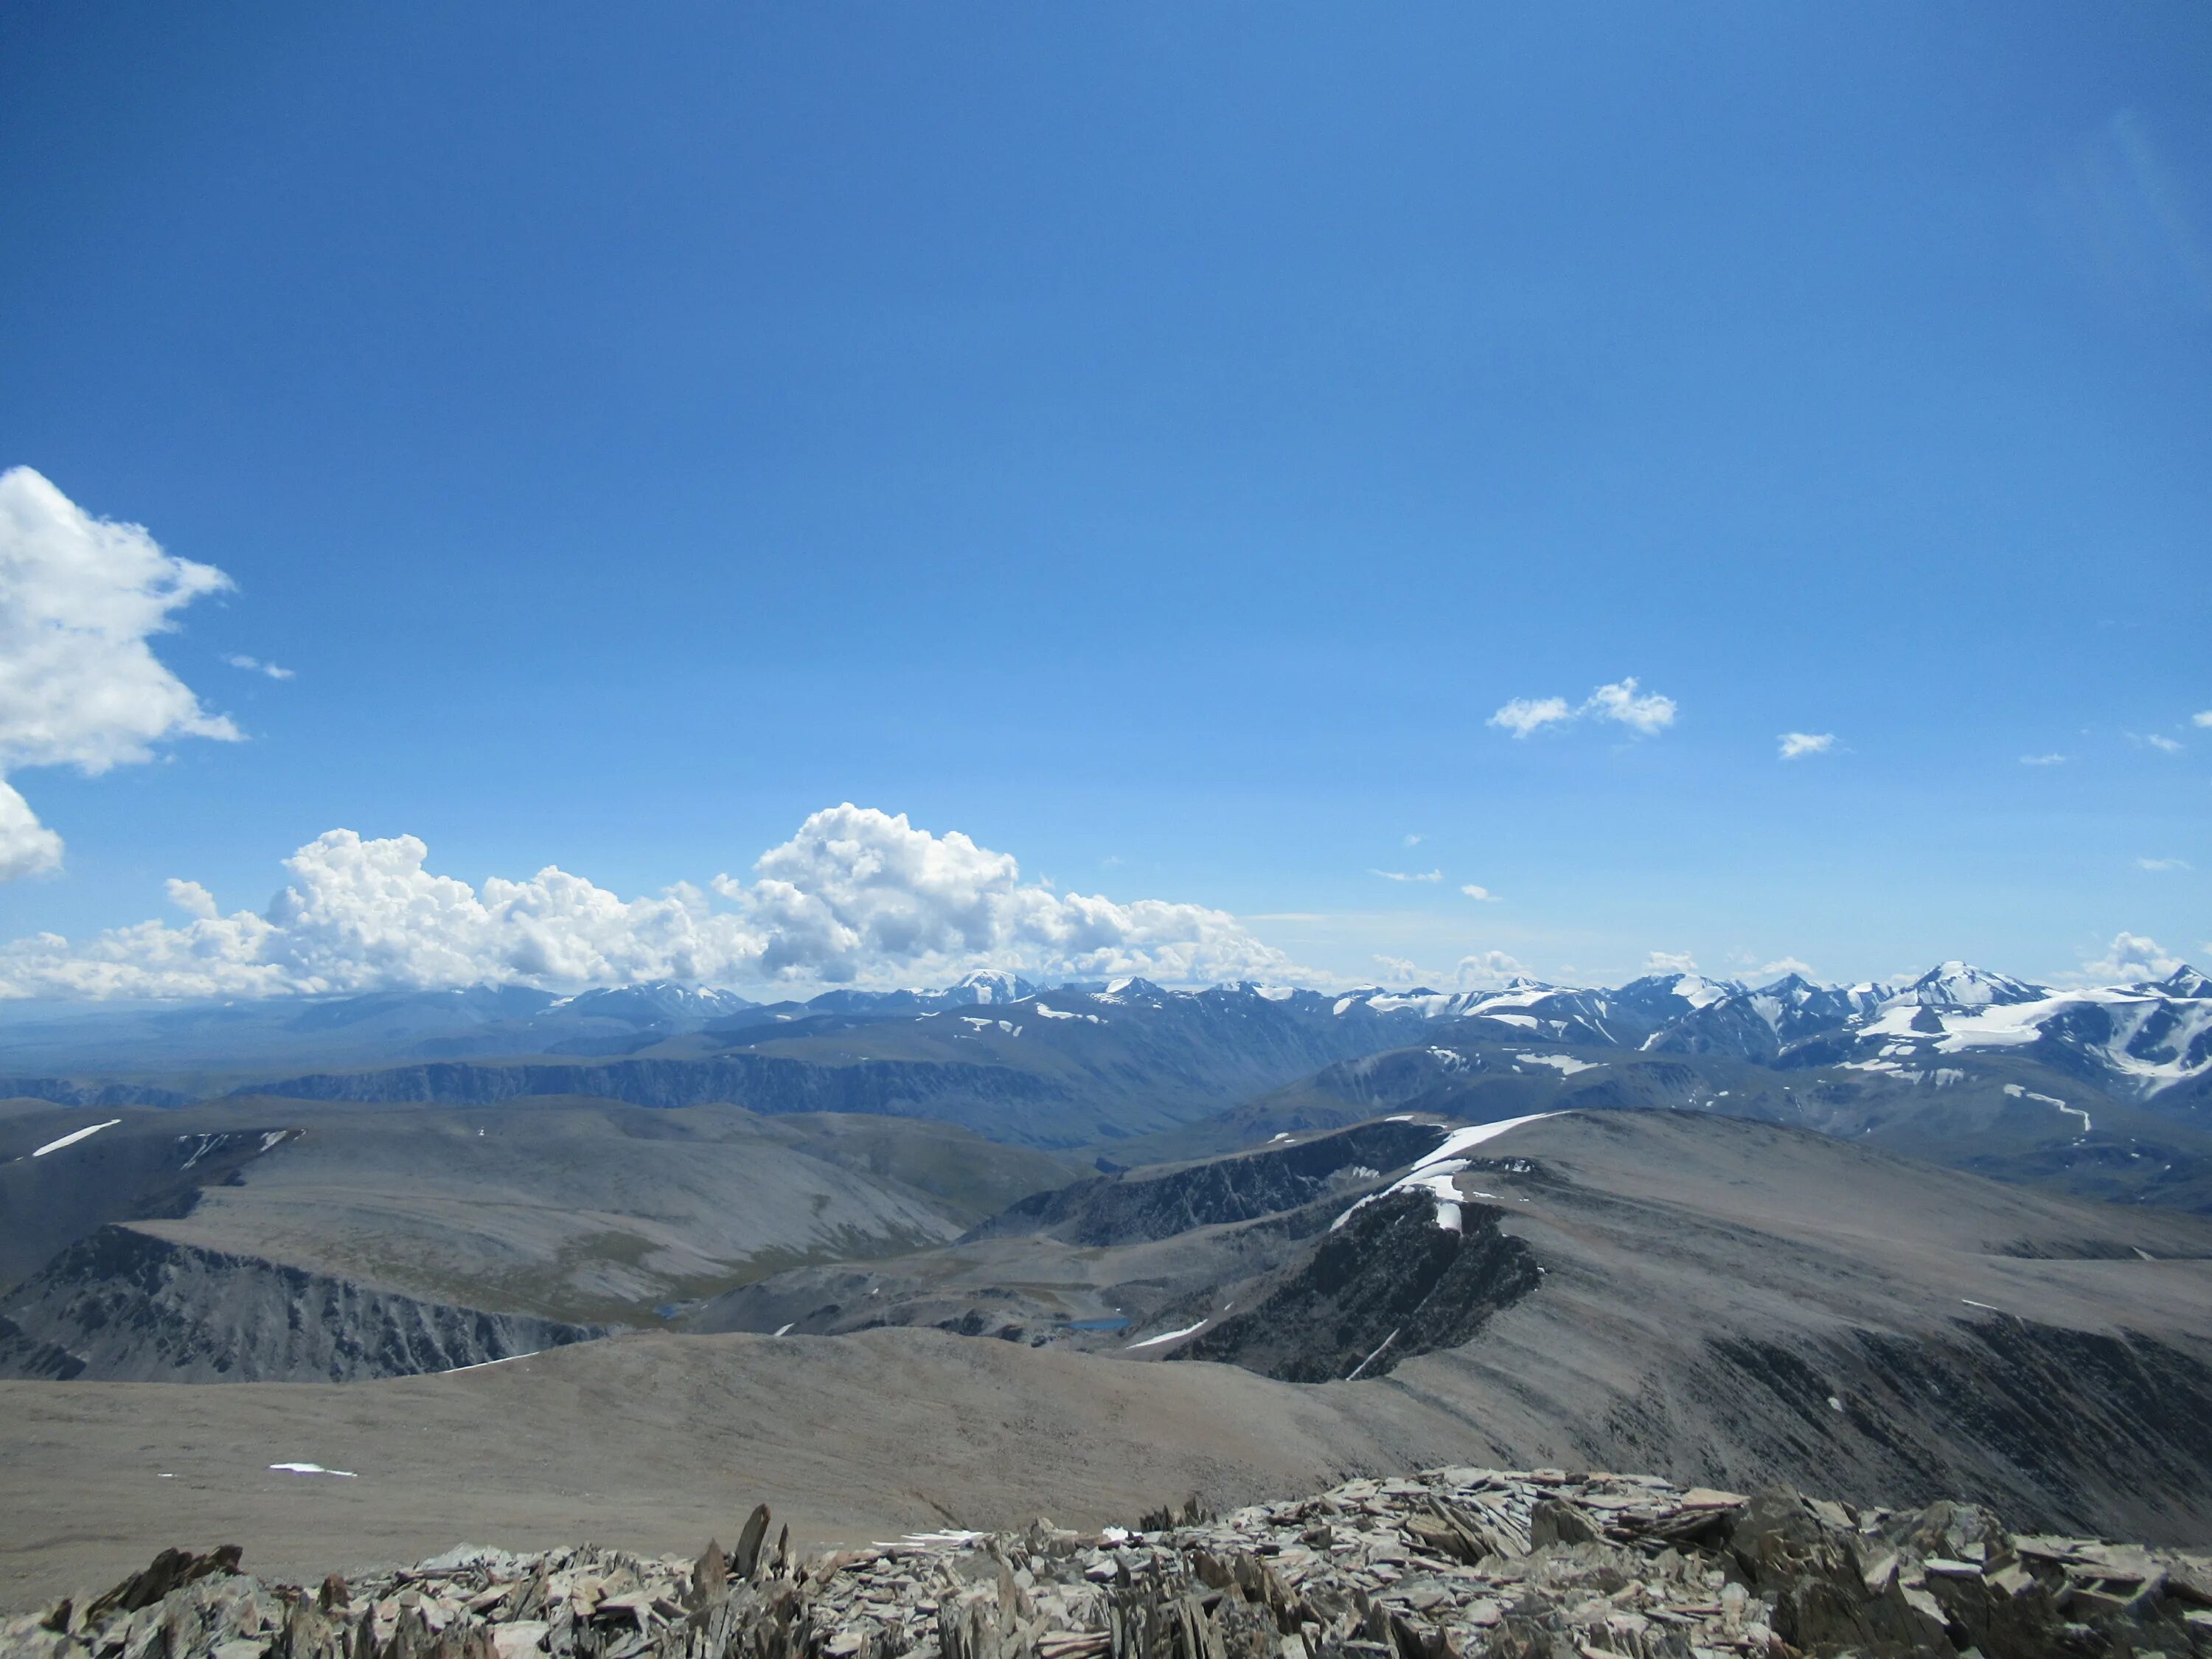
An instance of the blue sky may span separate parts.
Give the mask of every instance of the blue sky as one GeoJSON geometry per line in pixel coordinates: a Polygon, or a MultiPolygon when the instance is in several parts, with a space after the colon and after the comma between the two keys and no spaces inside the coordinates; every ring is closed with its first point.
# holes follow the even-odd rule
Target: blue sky
{"type": "Polygon", "coordinates": [[[626,897],[751,867],[819,809],[850,800],[1012,854],[1059,890],[1216,908],[1303,966],[1443,979],[1490,951],[1553,977],[1625,978],[1656,950],[1739,974],[1789,957],[1845,979],[1960,955],[2032,975],[2073,971],[2128,931],[2184,957],[2212,954],[2212,11],[2183,3],[2106,9],[2007,3],[1947,6],[929,6],[13,7],[0,14],[0,465],[32,466],[85,513],[130,523],[236,584],[180,608],[153,650],[244,742],[165,736],[149,764],[10,766],[9,781],[68,849],[61,868],[0,885],[0,938],[92,933],[163,914],[166,878],[201,882],[228,912],[265,905],[293,849],[333,829],[426,842],[430,869],[474,884],[557,865],[626,897]],[[1675,712],[1649,733],[1592,715],[1516,737],[1490,720],[1512,699],[1584,699],[1632,676],[1675,712]],[[1789,732],[1833,736],[1826,751],[1778,758],[1789,732]]]}

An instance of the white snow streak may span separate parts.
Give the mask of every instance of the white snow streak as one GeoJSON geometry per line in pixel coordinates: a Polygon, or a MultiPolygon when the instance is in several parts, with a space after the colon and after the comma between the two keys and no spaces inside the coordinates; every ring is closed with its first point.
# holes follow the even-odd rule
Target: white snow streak
{"type": "Polygon", "coordinates": [[[1395,1330],[1348,1375],[1346,1380],[1356,1380],[1360,1374],[1395,1341],[1401,1331],[1395,1330]]]}
{"type": "Polygon", "coordinates": [[[2002,1091],[2008,1096],[2046,1104],[2063,1113],[2077,1116],[2081,1119],[2083,1134],[2090,1133],[2093,1127],[2090,1115],[2086,1109],[2069,1105],[2062,1099],[2027,1090],[2017,1084],[2007,1084],[2002,1091]]]}
{"type": "Polygon", "coordinates": [[[1188,1336],[1201,1329],[1209,1322],[1202,1320],[1192,1325],[1126,1345],[1125,1351],[1146,1348],[1176,1340],[1188,1336]]]}
{"type": "Polygon", "coordinates": [[[1414,1165],[1417,1172],[1445,1159],[1455,1158],[1469,1149],[1524,1125],[1561,1115],[1557,1112],[1542,1112],[1455,1130],[1434,1151],[1414,1165]]]}
{"type": "Polygon", "coordinates": [[[459,1367],[450,1368],[446,1370],[433,1374],[449,1376],[505,1364],[514,1360],[532,1357],[544,1351],[532,1351],[526,1353],[515,1354],[489,1361],[478,1362],[459,1367]]]}
{"type": "Polygon", "coordinates": [[[82,1141],[103,1129],[120,1123],[122,1120],[118,1119],[83,1127],[39,1147],[29,1155],[33,1158],[39,1158],[82,1141]]]}
{"type": "Polygon", "coordinates": [[[1597,1063],[1583,1061],[1570,1056],[1528,1054],[1519,1056],[1519,1063],[1532,1063],[1557,1068],[1565,1076],[1571,1076],[1580,1072],[1596,1068],[1597,1063]]]}

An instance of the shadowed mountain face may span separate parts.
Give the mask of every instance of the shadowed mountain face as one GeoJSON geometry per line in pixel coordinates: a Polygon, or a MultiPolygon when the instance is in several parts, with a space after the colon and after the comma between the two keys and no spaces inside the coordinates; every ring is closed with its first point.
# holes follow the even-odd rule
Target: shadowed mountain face
{"type": "Polygon", "coordinates": [[[247,1127],[229,1127],[236,1119],[201,1129],[173,1113],[138,1110],[95,1117],[56,1111],[43,1103],[0,1121],[0,1290],[26,1278],[65,1247],[106,1224],[188,1214],[204,1188],[230,1181],[249,1164],[287,1143],[297,1132],[246,1119],[247,1127]],[[91,1127],[93,1133],[42,1156],[36,1148],[91,1127]]]}
{"type": "Polygon", "coordinates": [[[1394,1193],[1358,1209],[1322,1237],[1309,1258],[1272,1286],[1259,1304],[1215,1323],[1176,1349],[1175,1358],[1224,1360],[1288,1382],[1315,1382],[1389,1375],[1404,1358],[1470,1342],[1493,1314],[1539,1288],[1541,1270],[1528,1245],[1500,1231],[1502,1212],[1486,1206],[1463,1206],[1461,1225],[1438,1226],[1434,1200],[1423,1192],[1394,1193]]]}
{"type": "Polygon", "coordinates": [[[1346,1177],[1372,1179],[1379,1170],[1401,1169],[1434,1148],[1439,1133],[1435,1123],[1404,1115],[1312,1139],[1129,1180],[1101,1178],[1033,1195],[1007,1208],[969,1235],[975,1238],[1018,1234],[1043,1234],[1074,1244],[1111,1245],[1162,1239],[1203,1227],[1246,1221],[1296,1209],[1341,1187],[1346,1177]]]}
{"type": "Polygon", "coordinates": [[[71,1247],[7,1298],[0,1322],[0,1375],[178,1382],[239,1381],[337,1382],[458,1369],[605,1335],[601,1329],[434,1303],[282,1265],[179,1245],[124,1227],[109,1226],[71,1247]]]}

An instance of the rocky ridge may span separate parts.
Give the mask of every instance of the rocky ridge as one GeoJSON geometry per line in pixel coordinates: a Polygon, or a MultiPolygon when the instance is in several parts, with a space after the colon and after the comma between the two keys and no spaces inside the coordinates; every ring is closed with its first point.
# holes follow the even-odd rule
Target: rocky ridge
{"type": "Polygon", "coordinates": [[[111,1224],[58,1254],[46,1267],[0,1299],[0,1376],[169,1382],[354,1381],[448,1370],[599,1339],[610,1330],[520,1314],[481,1310],[256,1258],[179,1243],[111,1224]]]}
{"type": "Polygon", "coordinates": [[[0,1628],[0,1659],[1433,1659],[1798,1656],[2212,1654],[2212,1559],[2089,1540],[2009,1534],[1986,1509],[1942,1500],[1919,1510],[1861,1510],[1778,1488],[1749,1497],[1630,1475],[1451,1468],[1401,1479],[1352,1480],[1315,1497],[1246,1508],[1220,1517],[1157,1512],[1134,1528],[1078,1534],[1041,1519],[1019,1533],[945,1532],[797,1558],[760,1505],[728,1552],[712,1541],[698,1559],[648,1559],[588,1546],[527,1555],[464,1547],[407,1570],[329,1577],[313,1592],[244,1576],[235,1546],[197,1557],[174,1549],[95,1600],[66,1600],[0,1628]]]}

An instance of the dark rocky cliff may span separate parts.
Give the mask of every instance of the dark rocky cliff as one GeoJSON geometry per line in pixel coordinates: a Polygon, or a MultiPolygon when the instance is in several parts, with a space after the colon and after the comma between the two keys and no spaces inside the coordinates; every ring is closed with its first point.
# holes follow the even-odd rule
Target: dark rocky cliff
{"type": "Polygon", "coordinates": [[[128,1381],[351,1381],[449,1370],[595,1338],[605,1331],[525,1316],[488,1312],[423,1299],[291,1267],[174,1243],[127,1227],[110,1225],[69,1248],[0,1304],[0,1376],[128,1381]]]}

